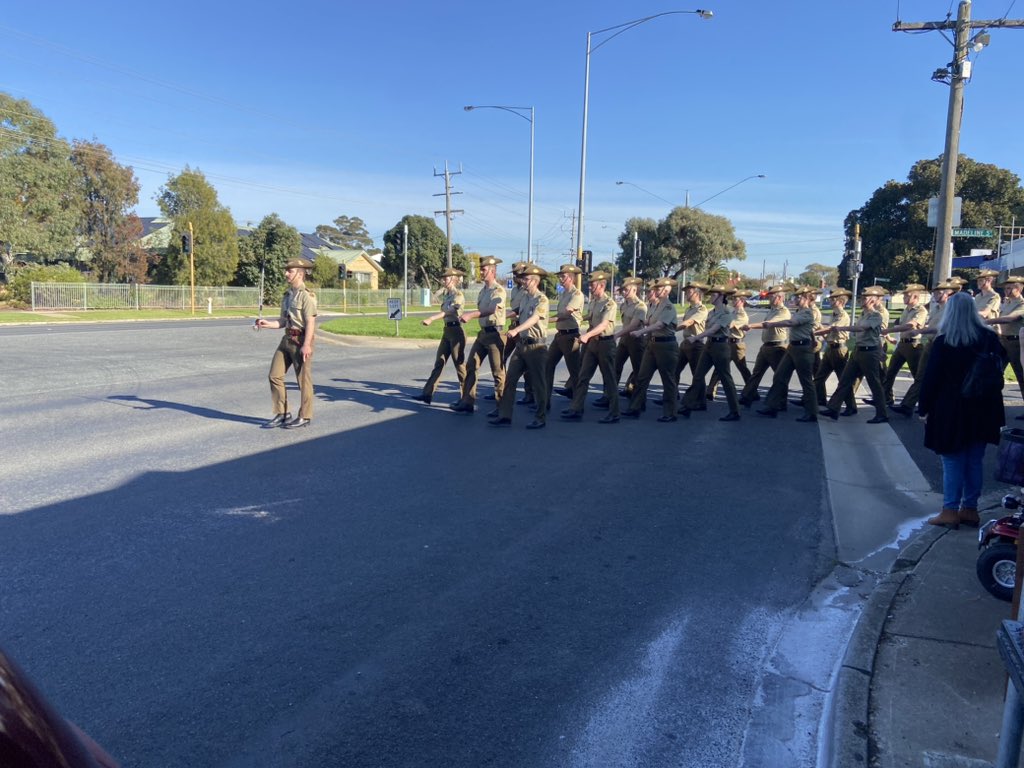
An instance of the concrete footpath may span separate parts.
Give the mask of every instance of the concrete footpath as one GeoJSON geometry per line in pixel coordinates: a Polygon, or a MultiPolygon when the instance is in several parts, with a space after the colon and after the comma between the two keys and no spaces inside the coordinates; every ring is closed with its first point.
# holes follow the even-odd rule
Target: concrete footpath
{"type": "MultiPolygon", "coordinates": [[[[859,619],[835,681],[832,716],[833,736],[831,763],[834,768],[916,766],[932,768],[979,767],[995,764],[1007,677],[996,647],[996,632],[1002,620],[1010,617],[1010,603],[996,599],[983,589],[976,575],[977,529],[962,527],[957,531],[927,526],[911,538],[872,594],[859,619]]],[[[1006,514],[998,504],[1003,494],[1012,490],[985,478],[991,492],[979,504],[983,521],[1006,514]]]]}

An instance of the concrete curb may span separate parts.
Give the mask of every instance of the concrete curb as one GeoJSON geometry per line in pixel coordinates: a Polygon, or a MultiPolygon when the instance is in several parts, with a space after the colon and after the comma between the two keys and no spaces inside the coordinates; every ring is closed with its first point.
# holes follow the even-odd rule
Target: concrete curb
{"type": "MultiPolygon", "coordinates": [[[[867,765],[869,757],[869,718],[870,692],[877,649],[896,596],[911,573],[937,542],[950,531],[945,528],[925,525],[925,529],[912,536],[901,550],[889,570],[873,591],[858,620],[836,674],[832,697],[831,749],[827,764],[830,768],[847,768],[858,765],[867,765]]],[[[984,496],[978,506],[984,511],[1000,508],[1001,493],[984,496]]]]}

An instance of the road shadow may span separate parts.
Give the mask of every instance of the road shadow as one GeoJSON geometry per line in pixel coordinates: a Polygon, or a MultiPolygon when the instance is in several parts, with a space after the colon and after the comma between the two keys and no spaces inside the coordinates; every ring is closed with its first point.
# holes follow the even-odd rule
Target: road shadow
{"type": "Polygon", "coordinates": [[[132,409],[141,410],[166,409],[179,411],[206,418],[248,424],[262,424],[267,419],[230,413],[218,410],[190,404],[151,398],[144,398],[133,395],[110,395],[105,399],[128,404],[132,409]]]}

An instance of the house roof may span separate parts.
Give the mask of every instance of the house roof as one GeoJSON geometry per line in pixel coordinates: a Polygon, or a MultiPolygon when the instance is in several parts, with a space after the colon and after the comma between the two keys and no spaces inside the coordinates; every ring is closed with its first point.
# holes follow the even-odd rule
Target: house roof
{"type": "Polygon", "coordinates": [[[313,261],[319,256],[324,256],[331,259],[340,265],[348,265],[355,261],[362,259],[374,267],[377,272],[383,272],[383,269],[374,258],[361,249],[341,249],[316,235],[303,233],[301,237],[302,243],[302,256],[313,261]]]}
{"type": "Polygon", "coordinates": [[[171,221],[163,217],[139,217],[142,224],[142,237],[146,237],[154,232],[171,225],[171,221]]]}

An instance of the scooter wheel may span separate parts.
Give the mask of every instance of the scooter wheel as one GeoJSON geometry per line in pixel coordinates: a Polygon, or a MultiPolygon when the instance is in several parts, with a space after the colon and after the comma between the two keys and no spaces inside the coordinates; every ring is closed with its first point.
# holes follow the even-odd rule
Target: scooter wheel
{"type": "Polygon", "coordinates": [[[1015,579],[1017,548],[1015,544],[1002,542],[993,544],[984,549],[979,555],[976,566],[977,576],[984,587],[989,593],[998,598],[1007,601],[1012,600],[1015,579]]]}

